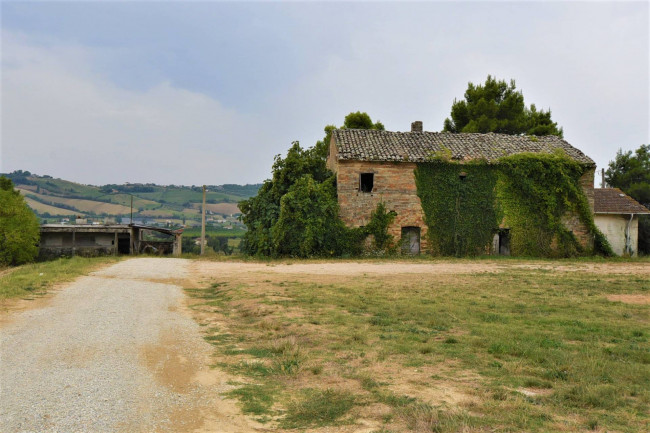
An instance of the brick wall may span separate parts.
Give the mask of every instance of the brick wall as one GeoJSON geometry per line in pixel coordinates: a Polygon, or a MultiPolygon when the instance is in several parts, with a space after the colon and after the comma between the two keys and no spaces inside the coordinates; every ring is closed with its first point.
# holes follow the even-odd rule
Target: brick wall
{"type": "Polygon", "coordinates": [[[402,227],[420,227],[421,241],[420,250],[425,252],[427,244],[426,237],[427,230],[420,200],[417,194],[414,175],[415,163],[393,163],[346,161],[340,161],[336,164],[337,172],[337,185],[341,219],[350,227],[357,227],[366,225],[369,221],[371,213],[375,210],[378,203],[382,201],[386,204],[387,210],[396,212],[396,218],[389,228],[389,232],[396,241],[400,240],[402,227]],[[372,192],[366,193],[359,190],[360,173],[374,173],[372,192]]]}
{"type": "MultiPolygon", "coordinates": [[[[384,201],[388,210],[397,212],[395,220],[389,228],[389,232],[396,241],[400,240],[402,227],[414,226],[420,227],[421,239],[421,251],[427,251],[427,227],[424,221],[424,215],[417,192],[414,175],[415,163],[397,163],[353,161],[338,160],[332,156],[337,151],[333,142],[327,165],[337,173],[337,187],[341,218],[348,227],[364,226],[369,222],[370,216],[380,201],[384,201]],[[373,191],[369,193],[359,191],[361,173],[374,173],[373,191]]],[[[580,243],[586,248],[593,248],[593,236],[575,213],[567,213],[562,220],[566,227],[573,232],[580,243]]],[[[579,182],[587,197],[592,213],[594,208],[594,169],[589,169],[584,173],[579,182]]]]}
{"type": "MultiPolygon", "coordinates": [[[[582,246],[588,249],[593,248],[593,236],[589,231],[586,225],[581,221],[577,214],[568,212],[563,216],[562,221],[566,228],[572,231],[582,246]]],[[[594,211],[594,180],[595,168],[589,169],[580,177],[579,183],[587,198],[592,216],[594,211]]]]}

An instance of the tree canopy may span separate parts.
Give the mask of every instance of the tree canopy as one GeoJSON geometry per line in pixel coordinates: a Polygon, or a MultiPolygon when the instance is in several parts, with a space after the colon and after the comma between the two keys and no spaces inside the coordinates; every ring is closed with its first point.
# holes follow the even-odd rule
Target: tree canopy
{"type": "MultiPolygon", "coordinates": [[[[605,182],[611,186],[619,188],[623,191],[646,207],[650,209],[650,145],[641,145],[634,153],[633,151],[623,152],[619,149],[614,160],[610,162],[605,174],[605,182]]],[[[650,218],[644,215],[639,221],[639,241],[638,248],[640,253],[650,254],[650,218]]]]}
{"type": "MultiPolygon", "coordinates": [[[[331,134],[337,127],[329,125],[324,128],[325,137],[310,148],[303,149],[298,142],[294,142],[283,159],[280,154],[276,156],[272,168],[272,178],[265,181],[256,196],[239,203],[243,221],[248,229],[242,242],[242,251],[251,255],[308,257],[313,256],[339,256],[345,254],[356,254],[360,252],[360,243],[367,234],[366,230],[347,228],[339,217],[339,210],[336,192],[336,176],[326,168],[326,162],[331,134]]],[[[343,128],[366,129],[384,129],[380,122],[373,123],[368,113],[356,112],[345,117],[343,128]]],[[[378,230],[386,230],[383,226],[378,230]]]]}
{"type": "Polygon", "coordinates": [[[633,153],[632,151],[624,152],[619,149],[614,160],[610,162],[605,174],[605,179],[607,183],[613,187],[617,187],[636,200],[650,209],[650,145],[642,145],[633,153]]]}
{"type": "Polygon", "coordinates": [[[14,188],[13,181],[3,176],[0,179],[0,264],[7,265],[16,265],[28,262],[34,259],[38,252],[38,244],[40,232],[39,223],[36,216],[27,205],[23,197],[14,188]]]}
{"type": "Polygon", "coordinates": [[[445,118],[443,130],[449,132],[462,133],[482,133],[493,132],[513,135],[524,134],[541,136],[546,135],[552,135],[563,136],[563,131],[551,118],[551,111],[538,110],[534,104],[526,107],[522,92],[516,89],[515,81],[511,80],[509,84],[502,80],[498,80],[489,74],[485,83],[476,85],[470,82],[464,96],[464,100],[454,100],[451,110],[451,118],[445,118]]]}
{"type": "Polygon", "coordinates": [[[362,129],[385,130],[384,125],[379,121],[373,123],[370,117],[367,113],[358,111],[356,112],[352,112],[347,115],[344,120],[343,129],[362,129]]]}

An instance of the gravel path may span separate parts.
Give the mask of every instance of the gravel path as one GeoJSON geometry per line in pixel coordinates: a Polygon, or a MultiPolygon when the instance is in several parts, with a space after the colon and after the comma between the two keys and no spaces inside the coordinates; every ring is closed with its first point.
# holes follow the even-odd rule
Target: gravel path
{"type": "Polygon", "coordinates": [[[45,307],[16,313],[0,330],[0,432],[139,432],[198,431],[244,432],[253,430],[239,414],[230,400],[223,400],[220,393],[229,388],[224,375],[208,368],[211,346],[202,339],[198,325],[186,314],[182,289],[174,283],[187,277],[188,262],[182,259],[138,258],[124,261],[80,279],[60,290],[45,307]]]}

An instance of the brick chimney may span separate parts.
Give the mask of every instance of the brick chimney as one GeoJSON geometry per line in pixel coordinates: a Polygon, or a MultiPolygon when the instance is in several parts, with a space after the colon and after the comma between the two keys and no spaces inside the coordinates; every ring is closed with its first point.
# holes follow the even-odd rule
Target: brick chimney
{"type": "Polygon", "coordinates": [[[411,132],[423,132],[423,125],[422,121],[415,121],[411,123],[411,132]]]}

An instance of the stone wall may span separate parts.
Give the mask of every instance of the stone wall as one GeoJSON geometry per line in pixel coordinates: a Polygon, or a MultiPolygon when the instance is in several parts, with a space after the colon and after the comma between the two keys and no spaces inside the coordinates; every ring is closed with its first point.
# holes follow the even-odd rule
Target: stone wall
{"type": "Polygon", "coordinates": [[[414,175],[415,163],[394,163],[347,161],[339,161],[336,165],[338,198],[341,218],[348,227],[357,227],[366,225],[369,221],[371,213],[376,209],[378,203],[383,201],[388,211],[393,211],[397,214],[394,221],[389,228],[389,232],[397,242],[401,239],[401,227],[420,227],[420,250],[425,252],[427,245],[426,235],[427,231],[420,200],[417,194],[414,175]],[[361,173],[374,173],[373,188],[371,192],[360,192],[360,177],[361,173]]]}

